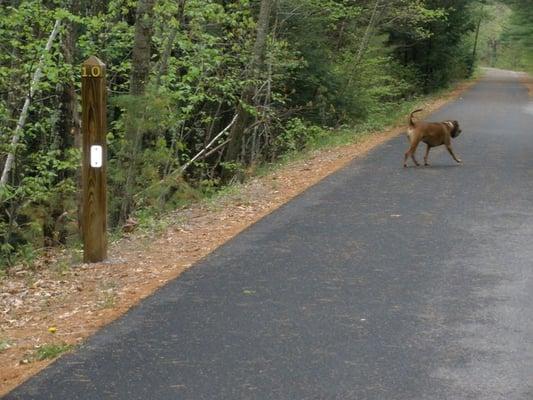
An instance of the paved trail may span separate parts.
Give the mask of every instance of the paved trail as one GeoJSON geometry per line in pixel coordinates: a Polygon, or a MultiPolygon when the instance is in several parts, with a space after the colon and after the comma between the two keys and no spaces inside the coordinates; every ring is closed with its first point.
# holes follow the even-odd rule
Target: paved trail
{"type": "Polygon", "coordinates": [[[434,120],[459,119],[464,133],[453,145],[465,164],[457,167],[443,148],[432,152],[430,168],[401,168],[406,138],[396,138],[328,178],[249,229],[89,340],[79,351],[65,357],[10,394],[5,399],[210,399],[416,400],[420,399],[533,400],[533,114],[526,90],[513,72],[494,71],[462,97],[430,118],[434,120]]]}

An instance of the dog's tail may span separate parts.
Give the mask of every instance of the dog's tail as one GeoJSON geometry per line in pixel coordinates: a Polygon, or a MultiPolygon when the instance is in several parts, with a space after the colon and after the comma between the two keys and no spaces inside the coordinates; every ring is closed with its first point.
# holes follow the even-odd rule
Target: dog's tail
{"type": "Polygon", "coordinates": [[[417,109],[413,111],[412,111],[409,116],[409,125],[410,127],[414,127],[413,116],[414,114],[423,110],[424,109],[417,109]]]}

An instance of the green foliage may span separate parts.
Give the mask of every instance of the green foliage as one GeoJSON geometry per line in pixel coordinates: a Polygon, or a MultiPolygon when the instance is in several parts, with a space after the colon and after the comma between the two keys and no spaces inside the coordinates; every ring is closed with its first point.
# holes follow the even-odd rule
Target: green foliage
{"type": "MultiPolygon", "coordinates": [[[[533,11],[531,6],[531,2],[522,0],[513,0],[505,2],[510,6],[510,11],[507,19],[503,21],[500,37],[496,39],[496,43],[492,48],[494,65],[515,70],[524,70],[533,74],[533,11]]],[[[499,6],[504,8],[504,5],[499,6]]]]}
{"type": "Polygon", "coordinates": [[[423,23],[423,29],[424,35],[418,37],[413,35],[408,25],[405,31],[406,25],[395,26],[391,25],[388,29],[390,36],[390,42],[396,49],[396,57],[406,65],[411,65],[415,68],[421,87],[425,93],[429,93],[447,85],[452,80],[461,78],[467,75],[472,62],[471,55],[472,51],[471,47],[466,45],[466,41],[475,31],[475,22],[471,5],[475,2],[467,0],[455,0],[449,1],[429,0],[425,2],[428,11],[427,16],[423,23]]]}
{"type": "Polygon", "coordinates": [[[283,131],[276,137],[275,150],[277,154],[291,153],[303,150],[308,144],[325,134],[324,130],[317,126],[307,125],[299,118],[293,118],[287,122],[283,131]]]}
{"type": "MultiPolygon", "coordinates": [[[[16,161],[7,186],[0,187],[0,266],[23,262],[30,264],[40,248],[77,243],[77,208],[79,189],[79,66],[89,55],[97,55],[107,66],[108,100],[108,178],[110,227],[116,230],[125,217],[139,218],[148,226],[160,213],[214,193],[233,176],[246,176],[248,168],[333,139],[340,126],[370,129],[380,125],[397,109],[422,93],[430,93],[467,74],[471,59],[472,39],[479,3],[473,0],[281,0],[276,2],[269,20],[269,35],[261,62],[253,65],[260,1],[228,0],[159,0],[154,10],[148,81],[143,95],[130,95],[137,0],[111,0],[107,2],[60,2],[26,0],[9,1],[0,8],[0,33],[3,39],[0,60],[0,156],[3,165],[7,153],[15,151],[16,161]],[[63,18],[61,33],[44,60],[43,77],[31,102],[30,112],[18,143],[13,149],[10,142],[33,72],[57,17],[63,18]],[[235,127],[230,125],[240,110],[245,110],[248,118],[242,127],[241,151],[236,159],[225,159],[227,145],[235,127]]],[[[507,37],[527,45],[527,32],[518,31],[523,17],[516,17],[515,29],[506,31],[507,37]]]]}

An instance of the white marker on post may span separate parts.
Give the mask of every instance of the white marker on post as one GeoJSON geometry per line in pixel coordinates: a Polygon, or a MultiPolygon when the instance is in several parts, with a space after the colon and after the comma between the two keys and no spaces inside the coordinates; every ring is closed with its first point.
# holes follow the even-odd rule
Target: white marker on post
{"type": "Polygon", "coordinates": [[[102,150],[102,146],[98,145],[91,145],[90,150],[90,163],[91,167],[96,168],[101,168],[103,163],[102,158],[103,160],[102,154],[103,154],[102,150]]]}

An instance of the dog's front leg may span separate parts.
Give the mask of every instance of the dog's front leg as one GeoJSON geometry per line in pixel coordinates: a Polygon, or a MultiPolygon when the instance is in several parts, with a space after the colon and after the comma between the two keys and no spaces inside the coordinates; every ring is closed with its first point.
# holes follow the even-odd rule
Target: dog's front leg
{"type": "Polygon", "coordinates": [[[420,166],[420,163],[416,160],[415,155],[415,151],[413,151],[411,155],[411,157],[413,161],[416,166],[420,166]]]}
{"type": "Polygon", "coordinates": [[[458,163],[462,163],[462,160],[457,157],[454,153],[451,147],[451,145],[446,145],[446,147],[448,151],[454,160],[458,163]]]}

